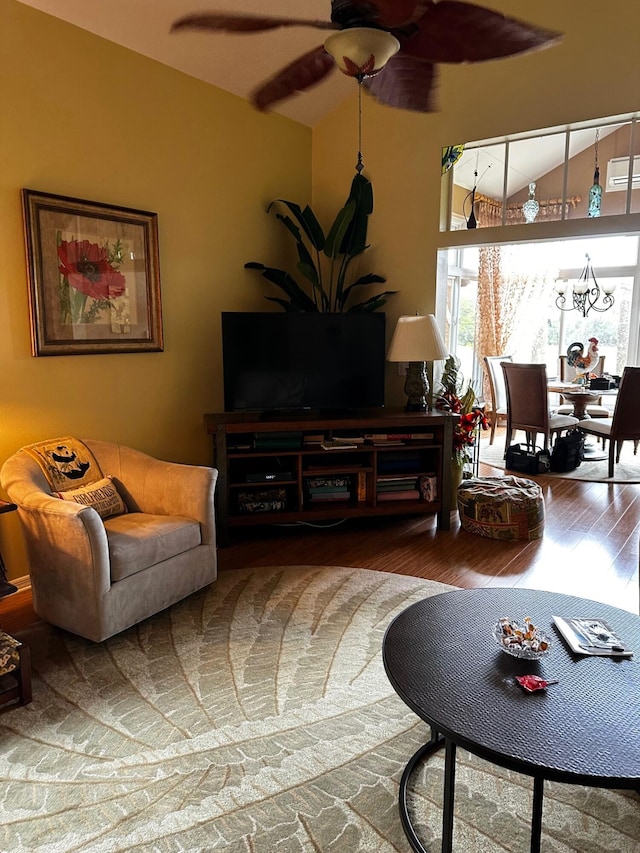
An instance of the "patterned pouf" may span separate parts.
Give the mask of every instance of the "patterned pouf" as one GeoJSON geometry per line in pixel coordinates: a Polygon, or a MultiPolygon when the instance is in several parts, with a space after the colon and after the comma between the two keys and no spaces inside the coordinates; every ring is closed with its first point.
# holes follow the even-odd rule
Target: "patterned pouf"
{"type": "Polygon", "coordinates": [[[457,492],[457,501],[462,529],[471,533],[486,537],[508,541],[521,539],[530,540],[541,538],[544,530],[544,503],[541,487],[532,480],[510,476],[500,477],[475,478],[461,482],[457,492]]]}

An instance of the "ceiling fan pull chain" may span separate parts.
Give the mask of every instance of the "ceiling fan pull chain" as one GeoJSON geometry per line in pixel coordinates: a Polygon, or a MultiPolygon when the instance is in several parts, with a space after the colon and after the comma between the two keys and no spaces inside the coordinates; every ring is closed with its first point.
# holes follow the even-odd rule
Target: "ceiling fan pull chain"
{"type": "Polygon", "coordinates": [[[356,172],[360,175],[364,169],[364,165],[362,157],[362,87],[363,77],[358,80],[358,154],[356,167],[356,172]]]}

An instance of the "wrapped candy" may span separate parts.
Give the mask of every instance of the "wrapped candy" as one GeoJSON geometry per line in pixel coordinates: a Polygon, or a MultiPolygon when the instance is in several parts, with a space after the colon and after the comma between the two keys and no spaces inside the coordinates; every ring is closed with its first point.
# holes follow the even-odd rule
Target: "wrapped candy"
{"type": "Polygon", "coordinates": [[[523,627],[514,620],[508,617],[504,617],[499,620],[498,627],[501,642],[506,647],[513,647],[530,649],[535,652],[546,652],[549,646],[549,642],[545,636],[539,632],[538,628],[534,625],[530,617],[525,617],[523,627]]]}
{"type": "Polygon", "coordinates": [[[525,691],[532,692],[544,689],[549,685],[558,683],[558,679],[545,679],[536,675],[525,675],[521,676],[515,676],[516,681],[522,686],[525,691]]]}

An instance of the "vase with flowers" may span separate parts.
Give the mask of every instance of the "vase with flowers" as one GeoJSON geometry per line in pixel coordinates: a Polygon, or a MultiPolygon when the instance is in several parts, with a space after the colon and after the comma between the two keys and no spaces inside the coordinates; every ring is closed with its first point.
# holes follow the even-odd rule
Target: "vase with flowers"
{"type": "Polygon", "coordinates": [[[476,393],[470,381],[464,389],[464,378],[460,370],[460,360],[452,354],[446,360],[435,403],[436,410],[447,411],[461,415],[453,430],[453,452],[451,462],[452,509],[456,504],[456,491],[463,478],[472,476],[472,467],[473,460],[472,449],[476,444],[479,429],[488,429],[488,424],[483,408],[479,405],[476,393]]]}

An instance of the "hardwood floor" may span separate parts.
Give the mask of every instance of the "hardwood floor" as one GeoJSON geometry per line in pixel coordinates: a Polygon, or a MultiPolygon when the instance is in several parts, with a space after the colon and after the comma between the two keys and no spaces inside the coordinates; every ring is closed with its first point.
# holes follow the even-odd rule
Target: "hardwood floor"
{"type": "MultiPolygon", "coordinates": [[[[328,565],[351,566],[418,576],[465,588],[488,586],[520,586],[576,594],[638,612],[639,590],[640,485],[606,484],[539,476],[535,478],[543,489],[546,517],[544,538],[530,542],[499,542],[474,535],[461,529],[457,513],[451,513],[451,530],[437,532],[435,517],[351,520],[323,530],[311,527],[245,529],[235,532],[230,545],[218,551],[220,571],[252,566],[283,565],[328,565]]],[[[501,471],[481,465],[480,474],[484,476],[501,475],[501,471]]]]}
{"type": "MultiPolygon", "coordinates": [[[[546,517],[544,538],[531,542],[497,542],[461,530],[457,513],[452,513],[450,531],[436,531],[436,517],[403,517],[349,520],[324,529],[310,526],[245,528],[234,532],[230,545],[219,550],[219,571],[259,566],[282,565],[332,565],[362,568],[418,576],[465,588],[489,586],[517,586],[571,593],[602,601],[638,613],[639,606],[640,484],[607,484],[540,476],[535,478],[543,488],[546,517]]],[[[23,590],[0,600],[0,625],[9,632],[18,631],[35,619],[28,593],[23,590]]],[[[503,471],[480,465],[481,476],[500,476],[503,471]]]]}

